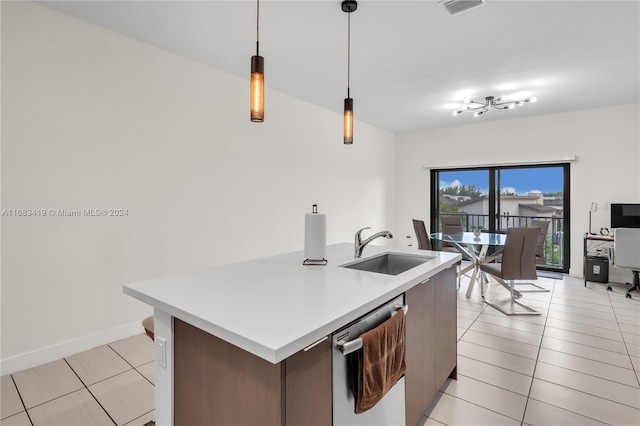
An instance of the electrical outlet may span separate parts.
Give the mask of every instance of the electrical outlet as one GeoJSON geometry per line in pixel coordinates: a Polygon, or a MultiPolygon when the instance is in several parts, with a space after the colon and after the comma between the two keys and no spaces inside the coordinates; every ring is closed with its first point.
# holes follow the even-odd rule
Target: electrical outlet
{"type": "Polygon", "coordinates": [[[156,360],[158,365],[163,368],[167,368],[166,353],[166,339],[156,336],[155,340],[156,356],[156,360]]]}

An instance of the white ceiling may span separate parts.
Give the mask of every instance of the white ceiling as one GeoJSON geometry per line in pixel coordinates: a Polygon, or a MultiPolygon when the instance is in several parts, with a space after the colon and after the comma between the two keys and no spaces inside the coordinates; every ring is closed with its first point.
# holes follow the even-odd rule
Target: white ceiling
{"type": "MultiPolygon", "coordinates": [[[[485,5],[452,16],[437,1],[383,1],[361,0],[351,18],[351,94],[355,103],[354,114],[357,119],[394,132],[401,132],[640,102],[640,1],[507,1],[487,0],[485,5]],[[469,112],[453,117],[454,105],[466,97],[481,100],[486,96],[507,95],[526,91],[538,98],[538,102],[506,111],[492,110],[477,119],[469,112]]],[[[247,79],[247,99],[250,57],[255,54],[256,20],[256,2],[237,1],[44,1],[44,5],[247,79]]],[[[347,14],[342,12],[339,0],[264,1],[260,1],[260,53],[265,59],[265,79],[267,87],[341,113],[347,84],[347,14]]]]}

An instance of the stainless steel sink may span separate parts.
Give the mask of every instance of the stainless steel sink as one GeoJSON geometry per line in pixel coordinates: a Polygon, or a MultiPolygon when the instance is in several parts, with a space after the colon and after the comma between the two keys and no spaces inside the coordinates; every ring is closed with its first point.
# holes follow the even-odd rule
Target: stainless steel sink
{"type": "Polygon", "coordinates": [[[423,256],[399,253],[384,253],[379,255],[339,266],[347,268],[390,275],[397,275],[435,258],[428,256],[423,256]]]}

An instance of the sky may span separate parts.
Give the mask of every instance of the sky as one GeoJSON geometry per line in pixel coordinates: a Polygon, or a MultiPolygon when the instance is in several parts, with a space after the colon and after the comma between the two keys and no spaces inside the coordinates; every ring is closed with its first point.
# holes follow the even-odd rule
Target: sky
{"type": "MultiPolygon", "coordinates": [[[[504,169],[500,170],[501,182],[501,189],[521,195],[531,192],[557,192],[563,190],[563,171],[562,167],[546,167],[542,168],[532,168],[504,169]]],[[[488,193],[489,170],[472,170],[470,171],[448,171],[440,172],[440,188],[464,184],[468,186],[472,184],[478,188],[484,193],[488,193]]]]}

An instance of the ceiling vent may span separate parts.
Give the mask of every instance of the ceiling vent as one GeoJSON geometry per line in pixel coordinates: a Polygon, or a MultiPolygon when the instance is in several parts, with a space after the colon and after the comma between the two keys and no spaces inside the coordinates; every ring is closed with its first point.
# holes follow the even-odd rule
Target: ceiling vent
{"type": "Polygon", "coordinates": [[[444,7],[448,10],[451,15],[454,15],[484,4],[484,0],[442,0],[439,2],[443,3],[444,7]]]}

